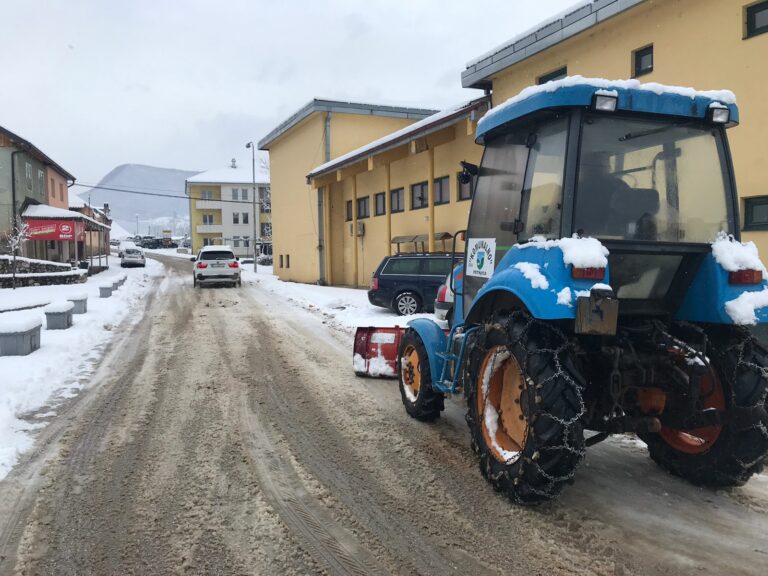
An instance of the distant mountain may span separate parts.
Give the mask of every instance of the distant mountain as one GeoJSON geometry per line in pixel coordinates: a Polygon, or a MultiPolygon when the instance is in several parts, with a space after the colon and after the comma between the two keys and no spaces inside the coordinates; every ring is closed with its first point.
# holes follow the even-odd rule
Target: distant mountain
{"type": "Polygon", "coordinates": [[[182,235],[189,230],[188,200],[181,198],[172,198],[131,193],[138,192],[165,195],[184,196],[184,180],[200,172],[155,167],[137,164],[125,164],[116,167],[100,180],[95,188],[76,193],[83,200],[88,202],[89,194],[91,205],[98,206],[108,204],[114,221],[132,234],[136,233],[138,215],[139,233],[143,235],[160,235],[163,229],[172,229],[175,235],[182,235]]]}

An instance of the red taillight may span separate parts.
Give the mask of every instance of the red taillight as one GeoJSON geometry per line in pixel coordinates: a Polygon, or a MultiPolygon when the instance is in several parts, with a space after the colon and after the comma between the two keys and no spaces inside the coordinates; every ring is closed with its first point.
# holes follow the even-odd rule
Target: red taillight
{"type": "Polygon", "coordinates": [[[237,261],[227,264],[231,268],[238,268],[239,265],[237,261]]]}
{"type": "Polygon", "coordinates": [[[572,276],[574,279],[593,280],[603,280],[605,276],[605,268],[580,268],[572,267],[572,276]]]}
{"type": "Polygon", "coordinates": [[[729,283],[734,284],[741,285],[758,284],[762,282],[763,276],[762,271],[758,270],[740,270],[738,271],[733,271],[729,273],[729,283]]]}
{"type": "Polygon", "coordinates": [[[447,285],[441,285],[441,286],[438,291],[437,296],[437,301],[440,302],[445,302],[446,295],[447,291],[447,285]]]}
{"type": "Polygon", "coordinates": [[[197,268],[202,269],[207,268],[208,264],[207,263],[199,262],[196,266],[197,268]]]}
{"type": "Polygon", "coordinates": [[[379,280],[377,277],[372,277],[371,282],[371,290],[378,290],[378,286],[379,280]]]}

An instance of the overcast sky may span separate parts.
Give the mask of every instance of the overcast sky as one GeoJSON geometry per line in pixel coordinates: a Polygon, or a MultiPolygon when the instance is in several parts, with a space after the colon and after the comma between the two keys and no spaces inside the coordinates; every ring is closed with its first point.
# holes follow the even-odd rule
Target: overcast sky
{"type": "Polygon", "coordinates": [[[0,124],[31,141],[84,183],[93,184],[118,164],[138,163],[170,168],[200,170],[227,165],[233,156],[242,164],[251,161],[244,143],[257,140],[313,97],[402,104],[438,108],[479,95],[477,91],[460,88],[460,74],[467,62],[572,4],[575,0],[499,0],[480,3],[444,0],[292,0],[274,1],[250,0],[27,0],[3,3],[0,67],[4,79],[0,97],[0,124]]]}

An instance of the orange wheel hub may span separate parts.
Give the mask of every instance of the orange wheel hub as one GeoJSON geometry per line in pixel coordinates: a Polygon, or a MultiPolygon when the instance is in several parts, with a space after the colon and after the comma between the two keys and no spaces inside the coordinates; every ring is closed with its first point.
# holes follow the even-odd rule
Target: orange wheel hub
{"type": "Polygon", "coordinates": [[[421,380],[420,361],[418,352],[413,345],[407,345],[401,357],[401,375],[403,384],[410,401],[414,402],[418,396],[421,385],[421,380]]]}
{"type": "MultiPolygon", "coordinates": [[[[717,440],[722,430],[722,426],[710,426],[686,430],[680,430],[662,426],[659,433],[666,443],[676,450],[688,454],[702,454],[712,447],[717,440]]],[[[700,395],[702,400],[700,409],[716,409],[720,411],[725,409],[725,398],[722,384],[711,366],[702,377],[700,395]]]]}
{"type": "Polygon", "coordinates": [[[503,346],[496,346],[487,352],[481,366],[476,384],[476,408],[485,442],[495,459],[503,463],[510,464],[517,459],[525,444],[528,430],[528,423],[522,407],[525,380],[517,359],[503,346]]]}

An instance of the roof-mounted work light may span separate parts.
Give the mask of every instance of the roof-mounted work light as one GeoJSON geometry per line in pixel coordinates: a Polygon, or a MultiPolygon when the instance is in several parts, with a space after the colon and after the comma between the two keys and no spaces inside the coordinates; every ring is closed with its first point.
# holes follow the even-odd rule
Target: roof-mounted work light
{"type": "Polygon", "coordinates": [[[615,112],[617,107],[618,95],[615,91],[599,90],[594,94],[593,101],[593,107],[596,111],[609,112],[615,112]]]}
{"type": "Polygon", "coordinates": [[[711,122],[721,124],[727,124],[730,120],[730,109],[727,107],[716,103],[709,106],[709,118],[711,122]]]}

